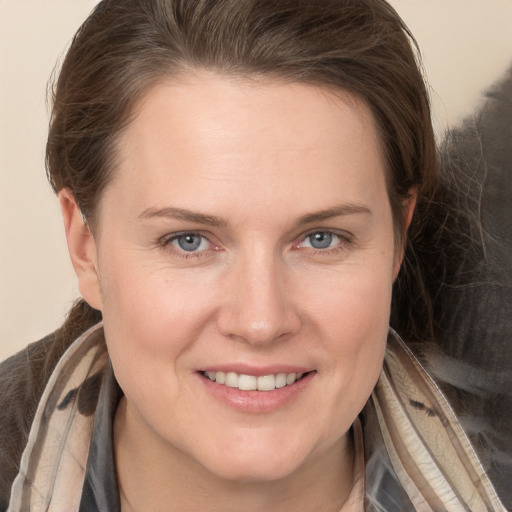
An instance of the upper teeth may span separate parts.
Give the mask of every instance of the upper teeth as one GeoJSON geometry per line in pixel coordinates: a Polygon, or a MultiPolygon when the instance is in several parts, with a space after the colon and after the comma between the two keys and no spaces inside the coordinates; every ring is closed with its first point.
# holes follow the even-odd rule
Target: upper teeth
{"type": "Polygon", "coordinates": [[[265,391],[270,391],[281,388],[291,384],[303,377],[303,373],[281,373],[262,376],[254,376],[242,374],[238,374],[234,372],[207,371],[203,374],[216,383],[246,391],[254,390],[265,391]]]}

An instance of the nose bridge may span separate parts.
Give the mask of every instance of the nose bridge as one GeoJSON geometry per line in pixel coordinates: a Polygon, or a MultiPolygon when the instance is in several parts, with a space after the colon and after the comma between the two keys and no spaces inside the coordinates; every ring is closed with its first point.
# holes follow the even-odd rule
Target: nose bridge
{"type": "Polygon", "coordinates": [[[297,328],[299,321],[298,316],[292,305],[285,264],[272,250],[254,247],[238,256],[231,278],[231,283],[228,298],[219,319],[219,327],[224,334],[234,337],[242,338],[246,341],[253,344],[262,344],[271,342],[287,334],[292,334],[297,328]]]}

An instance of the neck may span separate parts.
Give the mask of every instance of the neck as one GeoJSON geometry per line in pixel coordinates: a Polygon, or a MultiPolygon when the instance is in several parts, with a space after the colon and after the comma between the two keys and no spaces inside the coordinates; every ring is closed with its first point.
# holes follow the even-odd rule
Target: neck
{"type": "Polygon", "coordinates": [[[122,512],[139,512],[143,510],[189,512],[200,510],[204,512],[237,512],[241,510],[249,512],[280,512],[313,511],[338,512],[346,501],[352,487],[354,454],[351,436],[347,435],[336,445],[330,448],[328,453],[313,457],[291,474],[276,481],[235,481],[223,479],[209,471],[187,455],[166,443],[160,438],[142,435],[127,406],[126,399],[123,398],[117,410],[114,426],[114,446],[122,512]]]}

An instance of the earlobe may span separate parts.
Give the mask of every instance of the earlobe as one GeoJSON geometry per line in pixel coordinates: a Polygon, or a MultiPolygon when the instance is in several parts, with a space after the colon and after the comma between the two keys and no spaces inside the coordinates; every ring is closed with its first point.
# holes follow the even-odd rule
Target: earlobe
{"type": "Polygon", "coordinates": [[[411,224],[417,200],[417,188],[415,187],[410,189],[406,198],[402,203],[403,213],[405,219],[402,246],[400,249],[399,257],[397,259],[394,275],[394,280],[397,277],[403,260],[405,247],[407,238],[407,232],[411,224]]]}
{"type": "Polygon", "coordinates": [[[94,308],[101,310],[101,298],[97,266],[97,253],[95,241],[89,227],[86,223],[78,206],[71,190],[65,188],[60,191],[58,195],[62,214],[64,222],[65,231],[69,254],[78,279],[78,286],[81,294],[88,304],[94,308]]]}
{"type": "Polygon", "coordinates": [[[417,192],[418,192],[416,187],[409,189],[407,198],[402,202],[402,207],[403,205],[405,219],[406,221],[405,226],[405,230],[407,231],[411,223],[415,208],[417,200],[417,192]]]}

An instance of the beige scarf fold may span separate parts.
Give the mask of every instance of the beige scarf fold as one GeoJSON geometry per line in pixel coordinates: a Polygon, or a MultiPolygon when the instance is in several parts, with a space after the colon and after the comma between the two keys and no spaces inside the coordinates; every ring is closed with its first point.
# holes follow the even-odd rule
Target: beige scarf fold
{"type": "Polygon", "coordinates": [[[476,512],[505,511],[475,452],[454,413],[441,391],[396,333],[390,333],[383,371],[372,396],[386,448],[397,476],[417,511],[422,512],[448,511],[452,512],[467,511],[476,512]]]}
{"type": "MultiPolygon", "coordinates": [[[[400,482],[418,511],[469,511],[505,511],[468,440],[442,393],[397,335],[391,332],[382,374],[372,396],[386,447],[400,482]]],[[[101,322],[79,337],[69,348],[56,366],[40,400],[21,461],[20,470],[13,484],[8,512],[69,512],[78,511],[92,433],[94,415],[80,408],[81,399],[88,401],[83,384],[88,378],[106,369],[108,358],[101,322]]]]}
{"type": "Polygon", "coordinates": [[[22,456],[19,472],[13,484],[8,512],[76,512],[79,507],[94,420],[94,414],[85,415],[79,411],[82,390],[81,385],[91,376],[105,369],[108,359],[103,336],[102,324],[98,324],[79,337],[68,349],[56,366],[41,397],[30,431],[28,441],[22,456]]]}

